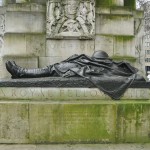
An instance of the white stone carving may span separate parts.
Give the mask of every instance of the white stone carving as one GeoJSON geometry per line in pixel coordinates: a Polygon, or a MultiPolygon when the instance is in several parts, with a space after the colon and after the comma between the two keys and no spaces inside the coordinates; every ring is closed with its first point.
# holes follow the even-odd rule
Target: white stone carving
{"type": "Polygon", "coordinates": [[[5,30],[5,14],[1,14],[0,17],[0,36],[4,36],[5,30]]]}
{"type": "MultiPolygon", "coordinates": [[[[3,38],[5,33],[5,14],[0,14],[0,50],[3,46],[4,42],[3,38]]],[[[0,53],[1,53],[1,52],[0,51],[0,53]]]]}
{"type": "Polygon", "coordinates": [[[95,0],[62,0],[64,1],[58,0],[48,0],[47,5],[47,38],[78,38],[89,39],[94,37],[95,31],[95,0]]]}

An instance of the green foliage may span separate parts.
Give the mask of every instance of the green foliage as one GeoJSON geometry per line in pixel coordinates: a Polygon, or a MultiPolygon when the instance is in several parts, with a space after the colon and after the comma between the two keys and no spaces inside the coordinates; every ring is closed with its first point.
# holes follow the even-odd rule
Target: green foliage
{"type": "Polygon", "coordinates": [[[97,8],[99,6],[111,6],[112,2],[112,0],[96,0],[96,4],[97,8]]]}
{"type": "MultiPolygon", "coordinates": [[[[115,0],[96,0],[96,5],[97,7],[102,6],[115,6],[115,0]]],[[[124,0],[124,6],[129,7],[135,9],[136,5],[136,1],[134,0],[124,0]]]]}
{"type": "Polygon", "coordinates": [[[136,7],[136,1],[134,0],[124,0],[124,6],[129,7],[135,9],[136,7]]]}

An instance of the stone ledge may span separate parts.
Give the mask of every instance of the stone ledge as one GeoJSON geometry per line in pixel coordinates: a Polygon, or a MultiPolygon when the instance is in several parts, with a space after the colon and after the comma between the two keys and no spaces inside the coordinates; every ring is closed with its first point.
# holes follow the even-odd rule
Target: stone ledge
{"type": "Polygon", "coordinates": [[[12,12],[17,12],[15,11],[20,12],[41,12],[45,13],[46,11],[46,6],[34,3],[24,3],[22,4],[11,4],[7,5],[6,10],[12,12]]]}
{"type": "Polygon", "coordinates": [[[117,7],[96,7],[96,13],[99,14],[107,14],[120,15],[124,15],[131,16],[129,15],[133,16],[133,10],[131,8],[117,7]]]}
{"type": "Polygon", "coordinates": [[[15,144],[11,145],[7,145],[1,144],[0,146],[0,150],[149,150],[150,148],[150,144],[72,144],[74,145],[70,144],[53,144],[49,145],[45,144],[39,145],[19,145],[15,144]]]}
{"type": "MultiPolygon", "coordinates": [[[[33,78],[27,79],[7,79],[0,80],[0,100],[32,100],[40,101],[38,100],[47,101],[63,101],[68,100],[66,101],[81,100],[108,100],[112,99],[110,97],[106,95],[98,89],[88,80],[81,78],[65,78],[57,77],[59,78],[53,77],[48,77],[46,78],[37,78],[31,79],[33,78]]],[[[133,83],[130,87],[124,94],[121,98],[122,99],[134,99],[138,100],[143,99],[150,99],[150,89],[149,91],[150,86],[150,82],[133,82],[133,83]]]]}
{"type": "MultiPolygon", "coordinates": [[[[95,86],[90,81],[83,78],[76,78],[74,77],[70,78],[52,77],[47,77],[43,78],[36,78],[12,79],[1,79],[0,82],[0,87],[46,87],[63,88],[61,87],[70,88],[95,88],[95,86]]],[[[140,81],[134,81],[130,87],[131,88],[150,88],[150,82],[140,81]]]]}
{"type": "MultiPolygon", "coordinates": [[[[86,101],[92,100],[94,103],[94,100],[99,100],[100,102],[103,100],[111,100],[111,98],[102,92],[95,88],[42,88],[38,87],[30,88],[18,88],[9,87],[5,88],[0,88],[0,101],[7,100],[5,101],[12,100],[17,100],[24,101],[22,100],[39,101],[77,101],[82,100],[88,102],[86,101]]],[[[150,98],[150,93],[149,89],[139,89],[135,88],[137,89],[128,89],[121,98],[121,100],[128,100],[126,99],[138,100],[145,99],[149,100],[150,98]]]]}

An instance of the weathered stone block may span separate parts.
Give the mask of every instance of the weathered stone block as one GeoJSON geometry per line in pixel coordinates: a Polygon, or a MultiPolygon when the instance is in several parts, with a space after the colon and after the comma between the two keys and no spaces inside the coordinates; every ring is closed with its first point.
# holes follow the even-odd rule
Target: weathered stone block
{"type": "Polygon", "coordinates": [[[46,9],[44,5],[42,5],[35,3],[28,3],[30,2],[23,4],[11,4],[7,5],[7,8],[6,8],[8,12],[41,12],[46,13],[46,9]]]}
{"type": "Polygon", "coordinates": [[[28,111],[29,109],[28,104],[16,102],[11,103],[7,102],[0,102],[0,120],[1,124],[0,129],[0,143],[23,143],[28,142],[29,134],[29,128],[28,111]]]}
{"type": "Polygon", "coordinates": [[[45,31],[45,23],[46,19],[45,17],[45,13],[33,12],[7,12],[6,17],[7,17],[6,22],[6,32],[9,33],[44,33],[45,31]]]}
{"type": "Polygon", "coordinates": [[[70,88],[72,89],[66,88],[15,88],[11,87],[9,88],[0,88],[0,100],[14,100],[16,99],[21,100],[19,99],[26,100],[41,100],[46,101],[44,100],[60,101],[64,101],[81,100],[97,100],[110,99],[110,98],[97,89],[81,88],[70,88]]]}
{"type": "Polygon", "coordinates": [[[0,150],[37,150],[37,145],[33,145],[29,144],[31,145],[27,144],[0,144],[0,150]]]}
{"type": "Polygon", "coordinates": [[[29,0],[33,3],[35,3],[46,4],[47,0],[29,0]]]}
{"type": "Polygon", "coordinates": [[[111,14],[115,14],[126,15],[133,15],[133,10],[129,9],[131,8],[118,7],[112,7],[111,10],[111,14]]]}
{"type": "Polygon", "coordinates": [[[119,6],[124,6],[124,0],[112,0],[112,5],[119,6]]]}
{"type": "Polygon", "coordinates": [[[93,54],[94,50],[94,41],[92,40],[81,40],[83,41],[77,40],[47,40],[46,45],[46,56],[49,56],[62,57],[62,59],[65,59],[69,57],[74,54],[86,54],[90,56],[93,54]]]}
{"type": "Polygon", "coordinates": [[[96,35],[95,42],[95,50],[102,50],[108,53],[109,56],[113,56],[114,54],[113,50],[114,52],[114,37],[112,36],[106,36],[96,35]]]}
{"type": "Polygon", "coordinates": [[[105,6],[124,6],[124,0],[96,0],[96,6],[98,7],[103,6],[107,7],[105,6]]]}
{"type": "Polygon", "coordinates": [[[106,36],[102,35],[96,35],[95,42],[95,50],[102,50],[106,51],[109,55],[111,57],[115,60],[117,60],[117,57],[119,61],[126,60],[126,59],[130,61],[130,60],[135,62],[137,57],[140,56],[135,52],[137,52],[136,50],[135,43],[135,39],[131,36],[127,37],[129,36],[121,36],[105,35],[106,36]],[[120,60],[119,58],[120,56],[120,60]]]}
{"type": "MultiPolygon", "coordinates": [[[[66,144],[58,144],[42,145],[38,145],[36,150],[148,150],[150,149],[150,145],[149,143],[143,144],[144,143],[137,144],[133,143],[131,144],[127,143],[125,144],[74,144],[70,145],[66,144]]],[[[19,149],[15,149],[17,147],[17,145],[14,149],[13,149],[12,149],[11,148],[11,144],[9,147],[9,145],[5,145],[4,148],[3,147],[2,145],[2,149],[3,148],[2,150],[4,150],[5,146],[6,147],[11,149],[9,149],[6,150],[18,150],[19,149]]],[[[19,148],[23,150],[25,150],[21,148],[24,146],[20,146],[18,145],[19,148]]],[[[28,146],[29,148],[31,147],[29,146],[28,146]]]]}
{"type": "Polygon", "coordinates": [[[145,99],[149,99],[150,95],[150,90],[145,88],[143,89],[131,88],[133,89],[129,88],[124,94],[122,98],[120,98],[126,100],[130,99],[134,99],[138,100],[143,99],[144,100],[145,99]]]}
{"type": "MultiPolygon", "coordinates": [[[[4,88],[0,88],[0,100],[21,100],[19,99],[26,100],[35,100],[40,101],[38,100],[46,101],[44,100],[59,101],[64,101],[83,100],[93,100],[94,103],[94,100],[100,100],[98,101],[105,100],[110,100],[111,98],[102,92],[95,88],[69,88],[30,88],[22,88],[6,87],[8,88],[2,87],[4,88]]],[[[136,100],[145,99],[149,99],[150,95],[150,93],[149,89],[128,89],[122,97],[121,99],[126,99],[124,100],[131,99],[138,99],[136,100]]]]}
{"type": "Polygon", "coordinates": [[[143,19],[144,13],[142,10],[138,10],[134,11],[134,16],[135,18],[139,18],[143,19]]]}
{"type": "Polygon", "coordinates": [[[63,60],[61,56],[57,57],[53,56],[55,57],[51,56],[53,57],[39,57],[39,67],[43,67],[57,63],[61,62],[63,60]]]}
{"type": "Polygon", "coordinates": [[[105,6],[110,6],[111,5],[111,1],[109,0],[96,0],[96,7],[105,6]]]}
{"type": "Polygon", "coordinates": [[[124,35],[133,36],[134,34],[134,18],[131,16],[117,15],[119,16],[115,15],[96,15],[96,34],[111,35],[124,35]]]}
{"type": "Polygon", "coordinates": [[[150,104],[149,102],[145,103],[140,102],[135,103],[131,101],[132,102],[128,103],[125,102],[118,105],[118,110],[117,115],[118,113],[118,118],[116,123],[118,130],[117,138],[118,142],[123,142],[127,143],[128,142],[141,143],[150,142],[150,126],[149,128],[150,120],[149,121],[150,113],[150,104]]]}
{"type": "Polygon", "coordinates": [[[45,35],[41,34],[6,34],[4,38],[4,45],[2,49],[2,56],[11,56],[9,57],[17,56],[21,57],[34,56],[45,56],[45,35]]]}
{"type": "Polygon", "coordinates": [[[35,143],[61,143],[80,142],[84,142],[88,143],[89,141],[92,142],[114,142],[115,140],[114,136],[115,132],[116,108],[116,106],[114,105],[95,103],[88,103],[80,102],[74,103],[65,103],[61,104],[55,103],[52,104],[48,103],[33,103],[29,105],[30,109],[30,142],[35,143]]]}
{"type": "Polygon", "coordinates": [[[110,14],[115,15],[113,14],[118,15],[130,15],[133,16],[131,15],[136,14],[136,12],[132,12],[134,11],[129,8],[119,7],[104,7],[100,6],[102,7],[96,7],[96,14],[110,14]]]}
{"type": "Polygon", "coordinates": [[[26,35],[26,46],[27,52],[26,52],[28,56],[45,56],[46,54],[46,43],[45,34],[37,34],[33,35],[26,35]]]}
{"type": "Polygon", "coordinates": [[[111,12],[110,7],[96,7],[96,13],[99,14],[110,14],[110,10],[111,12]]]}
{"type": "Polygon", "coordinates": [[[114,37],[114,55],[117,56],[125,56],[136,57],[135,50],[135,45],[134,41],[135,42],[133,37],[127,36],[118,36],[114,37]]]}
{"type": "Polygon", "coordinates": [[[25,0],[16,0],[16,3],[25,3],[27,1],[25,0]]]}
{"type": "Polygon", "coordinates": [[[20,55],[24,56],[27,55],[26,50],[26,38],[25,34],[6,34],[4,37],[4,45],[2,49],[2,56],[18,56],[16,55],[20,56],[18,55],[22,56],[20,55]]]}

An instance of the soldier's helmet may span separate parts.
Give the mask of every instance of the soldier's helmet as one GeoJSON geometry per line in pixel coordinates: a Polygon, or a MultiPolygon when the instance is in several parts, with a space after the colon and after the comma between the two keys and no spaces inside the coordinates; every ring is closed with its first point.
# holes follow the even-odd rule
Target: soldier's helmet
{"type": "Polygon", "coordinates": [[[92,56],[93,59],[110,59],[108,55],[105,51],[99,50],[100,51],[95,51],[92,56]]]}

